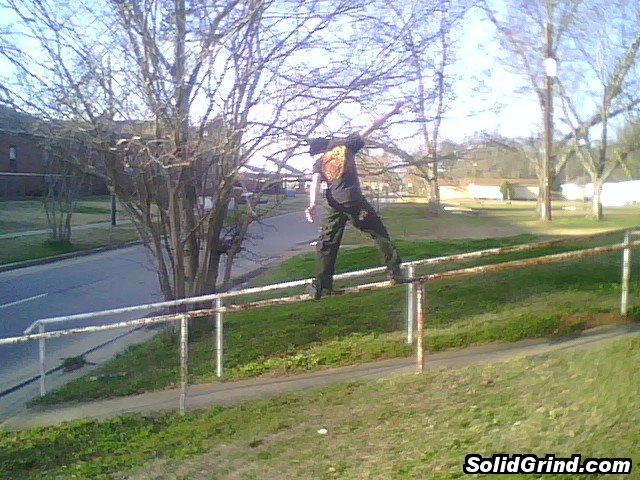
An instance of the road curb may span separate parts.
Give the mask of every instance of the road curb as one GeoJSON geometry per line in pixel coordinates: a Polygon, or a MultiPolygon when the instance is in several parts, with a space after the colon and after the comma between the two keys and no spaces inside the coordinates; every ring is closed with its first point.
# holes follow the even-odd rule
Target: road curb
{"type": "Polygon", "coordinates": [[[60,261],[81,257],[90,255],[129,247],[142,244],[141,240],[117,245],[103,247],[87,250],[81,250],[64,254],[47,257],[2,265],[0,265],[0,273],[25,268],[53,263],[60,261]]]}

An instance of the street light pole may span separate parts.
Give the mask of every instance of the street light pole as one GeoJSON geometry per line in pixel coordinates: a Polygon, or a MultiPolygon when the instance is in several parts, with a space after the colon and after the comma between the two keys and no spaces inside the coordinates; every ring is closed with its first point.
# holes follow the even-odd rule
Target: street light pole
{"type": "Polygon", "coordinates": [[[550,22],[546,24],[546,57],[544,65],[545,67],[545,92],[544,115],[544,132],[545,154],[543,162],[543,190],[541,210],[541,219],[545,221],[551,221],[552,217],[551,212],[551,194],[552,172],[552,151],[553,129],[553,99],[552,94],[553,78],[557,73],[557,64],[553,57],[552,38],[552,27],[550,22]]]}

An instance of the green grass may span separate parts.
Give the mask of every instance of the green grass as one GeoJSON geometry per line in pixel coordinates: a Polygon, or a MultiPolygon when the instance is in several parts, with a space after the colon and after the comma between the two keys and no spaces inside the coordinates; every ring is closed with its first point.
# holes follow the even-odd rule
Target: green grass
{"type": "MultiPolygon", "coordinates": [[[[43,234],[12,238],[0,238],[0,265],[55,256],[73,252],[86,251],[101,247],[116,246],[138,240],[138,235],[128,219],[122,207],[118,206],[117,220],[118,226],[114,228],[110,227],[111,217],[111,197],[86,197],[77,203],[72,218],[72,232],[71,243],[51,241],[42,199],[0,201],[0,235],[5,234],[43,230],[43,234]]],[[[269,201],[258,206],[257,210],[265,217],[302,210],[306,201],[301,194],[293,198],[276,197],[271,195],[263,197],[269,201]]]]}
{"type": "Polygon", "coordinates": [[[100,196],[86,198],[78,201],[72,217],[72,232],[71,243],[51,240],[43,204],[41,199],[6,201],[0,202],[0,234],[7,234],[43,230],[42,234],[10,238],[0,238],[0,265],[56,256],[73,252],[92,250],[96,248],[121,245],[137,240],[137,234],[134,228],[130,225],[120,209],[118,215],[118,226],[114,228],[110,227],[111,216],[110,197],[100,196]]]}
{"type": "MultiPolygon", "coordinates": [[[[620,291],[620,254],[613,254],[582,260],[436,282],[427,285],[426,344],[431,351],[497,341],[503,342],[536,337],[567,335],[597,325],[624,321],[617,313],[620,291]]],[[[265,374],[280,374],[410,355],[413,349],[405,343],[405,287],[399,286],[391,289],[327,299],[288,306],[257,309],[225,315],[225,380],[265,374]]],[[[178,338],[174,331],[166,331],[149,342],[134,347],[88,374],[37,400],[43,404],[130,394],[175,385],[179,380],[178,338]]],[[[497,239],[419,242],[399,242],[400,252],[408,258],[423,258],[533,241],[535,237],[525,236],[497,239]]],[[[189,359],[190,382],[214,381],[214,357],[211,321],[199,319],[191,330],[189,359]]],[[[256,280],[256,284],[313,276],[314,256],[310,254],[295,257],[256,280]]],[[[375,265],[377,260],[373,247],[345,249],[339,257],[339,270],[352,270],[375,265]]],[[[557,248],[532,251],[526,255],[539,255],[562,249],[557,248]]],[[[512,254],[499,257],[502,261],[524,256],[512,254]]],[[[463,263],[458,266],[480,263],[476,261],[463,263]]]]}
{"type": "MultiPolygon", "coordinates": [[[[605,209],[605,218],[598,222],[588,218],[588,205],[580,202],[554,202],[553,222],[541,222],[535,210],[535,202],[520,202],[474,201],[461,201],[461,207],[473,209],[473,213],[447,212],[438,217],[427,216],[425,204],[402,204],[385,207],[382,211],[384,222],[392,237],[398,239],[426,239],[481,238],[511,236],[526,233],[540,235],[576,235],[587,232],[625,228],[640,225],[640,207],[633,206],[605,209]],[[567,206],[576,210],[564,210],[567,206]]],[[[352,229],[345,234],[344,244],[361,244],[364,239],[360,233],[352,229]]]]}
{"type": "MultiPolygon", "coordinates": [[[[34,230],[49,229],[42,199],[0,201],[0,234],[34,230]]],[[[72,226],[82,225],[101,222],[111,222],[110,196],[97,196],[82,199],[77,202],[72,219],[72,226]]],[[[117,211],[122,212],[121,207],[117,211]]]]}
{"type": "MultiPolygon", "coordinates": [[[[606,346],[535,358],[377,381],[342,384],[320,390],[178,416],[125,416],[102,422],[88,421],[15,433],[0,431],[0,478],[244,478],[249,479],[292,478],[463,478],[461,466],[467,453],[532,453],[539,454],[632,457],[637,470],[640,411],[638,397],[640,342],[638,336],[606,346]],[[330,431],[326,436],[316,433],[323,426],[330,431]]],[[[426,342],[430,351],[533,337],[570,335],[591,326],[624,321],[617,313],[620,291],[620,253],[581,260],[427,284],[426,342]]],[[[404,287],[276,308],[254,310],[225,316],[225,364],[226,380],[266,374],[276,375],[412,354],[404,339],[404,287]]],[[[481,204],[479,216],[446,214],[439,218],[424,217],[422,208],[408,205],[384,209],[385,220],[405,260],[531,242],[550,234],[568,234],[640,224],[639,209],[619,209],[598,225],[573,212],[557,214],[551,226],[531,219],[530,204],[505,205],[481,204]]],[[[134,347],[80,379],[43,398],[45,403],[109,397],[174,385],[178,382],[178,340],[173,331],[165,331],[149,342],[134,347]]],[[[214,372],[211,323],[201,319],[194,323],[190,340],[190,381],[212,381],[214,372]]],[[[312,254],[295,257],[256,281],[255,285],[312,276],[315,258],[312,254]]],[[[378,265],[374,247],[344,248],[339,257],[340,272],[378,265]]],[[[557,248],[501,257],[499,261],[566,250],[557,248]]],[[[353,246],[363,244],[363,239],[353,232],[348,235],[353,246]]],[[[620,240],[619,236],[602,239],[602,244],[620,240]]],[[[636,255],[633,272],[640,267],[636,255]]]]}
{"type": "MultiPolygon", "coordinates": [[[[374,381],[349,382],[268,400],[251,401],[228,407],[216,407],[186,415],[124,416],[104,421],[83,421],[15,433],[0,430],[0,477],[19,480],[68,478],[87,479],[149,478],[230,479],[380,479],[467,478],[461,471],[466,454],[477,453],[487,457],[495,453],[526,453],[567,457],[575,453],[588,457],[630,457],[633,462],[632,479],[640,478],[638,471],[640,436],[640,401],[638,396],[640,351],[640,335],[589,348],[463,368],[440,369],[420,376],[408,375],[374,381]],[[317,432],[322,427],[328,431],[324,436],[317,432]]],[[[595,476],[562,475],[546,476],[523,475],[517,478],[589,479],[595,476]]]]}
{"type": "Polygon", "coordinates": [[[0,265],[51,257],[73,252],[86,251],[97,248],[121,245],[138,240],[137,233],[132,225],[121,225],[115,228],[101,225],[86,229],[77,230],[72,233],[72,243],[66,242],[54,241],[46,235],[38,235],[4,239],[0,239],[0,265]]]}

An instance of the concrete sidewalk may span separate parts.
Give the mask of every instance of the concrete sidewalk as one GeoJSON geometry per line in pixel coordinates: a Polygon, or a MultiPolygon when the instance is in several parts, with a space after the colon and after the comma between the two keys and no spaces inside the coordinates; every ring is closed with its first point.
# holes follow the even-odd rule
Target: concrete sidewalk
{"type": "MultiPolygon", "coordinates": [[[[219,382],[189,386],[186,409],[202,409],[214,404],[227,405],[258,398],[274,397],[289,392],[315,388],[339,382],[359,380],[367,380],[414,373],[417,368],[413,359],[401,358],[354,366],[330,369],[304,374],[272,378],[261,378],[230,382],[219,382]]],[[[526,340],[511,344],[489,345],[426,355],[426,369],[431,370],[490,363],[566,350],[586,349],[640,333],[640,324],[626,324],[592,329],[575,338],[559,340],[526,340]]],[[[14,430],[60,424],[65,422],[88,418],[103,419],[122,414],[135,413],[150,414],[178,410],[180,392],[177,388],[132,396],[92,402],[44,408],[24,408],[0,424],[1,429],[14,430]]]]}

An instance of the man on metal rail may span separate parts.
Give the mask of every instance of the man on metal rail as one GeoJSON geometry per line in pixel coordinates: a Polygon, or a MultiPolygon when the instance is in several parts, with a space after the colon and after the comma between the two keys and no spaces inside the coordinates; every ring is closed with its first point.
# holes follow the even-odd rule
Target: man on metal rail
{"type": "Polygon", "coordinates": [[[400,280],[401,274],[400,266],[401,260],[379,216],[362,193],[355,161],[355,156],[365,145],[364,139],[373,131],[378,128],[392,116],[398,113],[403,105],[403,101],[398,101],[391,110],[378,117],[367,127],[344,138],[315,138],[308,140],[310,154],[315,160],[309,196],[309,206],[304,212],[309,223],[314,221],[319,188],[322,181],[327,183],[326,197],[327,201],[326,212],[317,246],[317,267],[316,276],[311,287],[311,293],[315,299],[320,299],[323,293],[332,293],[336,258],[347,221],[351,222],[354,227],[367,234],[374,240],[383,257],[390,278],[395,281],[400,280]]]}

